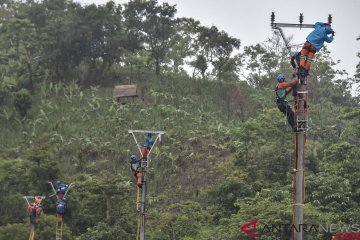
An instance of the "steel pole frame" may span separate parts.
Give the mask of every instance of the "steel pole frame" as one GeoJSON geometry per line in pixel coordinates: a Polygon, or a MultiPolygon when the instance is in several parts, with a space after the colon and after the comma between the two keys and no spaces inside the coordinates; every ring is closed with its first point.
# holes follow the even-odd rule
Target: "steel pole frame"
{"type": "Polygon", "coordinates": [[[145,213],[146,209],[145,207],[146,201],[147,181],[147,176],[146,172],[149,165],[150,159],[150,152],[151,154],[153,148],[159,139],[160,142],[161,140],[161,135],[166,133],[163,131],[142,130],[141,130],[128,130],[128,133],[132,135],[134,139],[138,149],[142,157],[144,157],[142,154],[139,143],[138,142],[134,133],[150,133],[157,134],[157,136],[152,147],[151,148],[147,156],[147,161],[142,161],[142,173],[143,181],[141,189],[141,198],[140,217],[140,228],[139,239],[141,240],[145,240],[145,213]]]}

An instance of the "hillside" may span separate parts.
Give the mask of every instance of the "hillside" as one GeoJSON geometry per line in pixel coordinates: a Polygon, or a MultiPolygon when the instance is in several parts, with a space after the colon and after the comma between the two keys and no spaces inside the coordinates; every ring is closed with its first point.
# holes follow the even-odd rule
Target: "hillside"
{"type": "MultiPolygon", "coordinates": [[[[275,89],[277,74],[286,74],[289,81],[293,72],[281,40],[275,33],[262,43],[255,43],[240,50],[241,41],[214,26],[208,27],[193,18],[176,18],[176,5],[158,4],[156,0],[144,1],[130,1],[125,4],[83,5],[66,0],[26,1],[8,0],[0,4],[0,205],[0,240],[20,240],[29,238],[30,226],[24,196],[44,195],[43,212],[36,227],[35,239],[46,240],[55,238],[56,200],[48,181],[76,184],[66,197],[67,206],[64,218],[63,240],[127,240],[136,238],[139,214],[136,210],[137,187],[130,166],[130,155],[139,153],[132,137],[128,133],[129,129],[159,130],[166,131],[164,138],[153,148],[148,175],[146,214],[146,238],[153,240],[220,240],[253,239],[240,231],[239,227],[256,222],[259,239],[291,239],[294,160],[294,135],[284,116],[275,105],[275,89]],[[116,100],[112,97],[114,85],[136,84],[140,97],[116,100]]],[[[358,232],[360,220],[360,146],[359,97],[358,92],[351,94],[359,80],[358,72],[353,76],[337,69],[331,53],[325,46],[316,56],[309,75],[309,128],[306,135],[304,221],[310,227],[304,239],[330,239],[334,234],[345,231],[358,232]],[[336,230],[320,231],[319,225],[336,225],[336,230]]],[[[137,138],[142,145],[147,134],[137,134],[137,138]]],[[[294,110],[294,102],[290,94],[288,100],[294,110]]]]}
{"type": "MultiPolygon", "coordinates": [[[[261,101],[263,95],[272,98],[272,91],[256,91],[245,83],[218,83],[169,75],[159,79],[151,79],[138,85],[145,99],[129,99],[123,105],[112,98],[112,88],[93,87],[84,89],[75,84],[43,86],[33,98],[33,104],[27,118],[21,122],[14,111],[5,108],[8,118],[2,115],[1,134],[4,138],[1,142],[2,185],[4,194],[1,198],[3,203],[12,202],[3,213],[2,224],[23,222],[22,229],[27,226],[22,195],[41,193],[48,195],[52,192],[45,182],[60,179],[66,182],[75,182],[76,186],[69,195],[69,213],[65,221],[70,231],[68,237],[82,236],[82,239],[99,239],[99,231],[108,236],[120,231],[125,240],[134,237],[137,215],[135,209],[136,187],[129,168],[129,155],[137,151],[132,139],[127,133],[127,129],[153,129],[166,131],[166,138],[154,149],[149,177],[148,231],[151,239],[165,239],[168,234],[199,239],[206,239],[217,232],[216,239],[231,239],[221,233],[227,229],[235,238],[240,234],[235,226],[256,216],[261,220],[291,222],[291,206],[292,134],[283,117],[270,101],[261,101]]],[[[312,108],[321,117],[315,117],[311,125],[314,129],[309,131],[307,153],[308,198],[305,213],[310,215],[314,222],[321,220],[345,221],[332,215],[339,211],[336,206],[345,193],[337,192],[332,199],[322,197],[329,194],[322,186],[343,182],[344,186],[337,191],[348,191],[351,201],[344,201],[349,206],[343,208],[356,219],[356,205],[358,182],[349,181],[354,175],[346,172],[335,181],[329,171],[336,171],[335,166],[354,168],[358,160],[359,148],[347,133],[359,125],[330,116],[339,116],[349,110],[336,103],[324,106],[315,104],[312,108]],[[334,155],[341,155],[342,161],[335,159],[334,155]],[[329,166],[328,161],[337,161],[329,166]]],[[[48,199],[44,208],[45,215],[53,215],[54,200],[48,199]]],[[[11,224],[0,229],[3,233],[11,230],[11,224]]]]}

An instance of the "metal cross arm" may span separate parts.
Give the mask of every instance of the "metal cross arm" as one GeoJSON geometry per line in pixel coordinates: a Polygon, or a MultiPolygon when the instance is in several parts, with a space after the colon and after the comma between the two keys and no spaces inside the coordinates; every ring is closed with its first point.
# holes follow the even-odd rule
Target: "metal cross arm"
{"type": "Polygon", "coordinates": [[[23,197],[26,201],[29,206],[31,205],[28,199],[30,198],[34,198],[34,196],[23,196],[23,197]]]}
{"type": "MultiPolygon", "coordinates": [[[[282,27],[293,28],[313,28],[316,26],[313,24],[299,24],[283,23],[271,23],[271,27],[274,28],[282,27]]],[[[326,26],[330,26],[329,24],[325,23],[323,24],[326,26]]]]}
{"type": "MultiPolygon", "coordinates": [[[[26,201],[28,204],[29,205],[31,205],[28,199],[33,199],[36,197],[34,196],[23,196],[23,197],[26,201]]],[[[40,197],[41,200],[43,200],[47,197],[40,195],[37,196],[40,197]]]]}
{"type": "MultiPolygon", "coordinates": [[[[316,26],[313,24],[300,24],[284,23],[271,23],[271,27],[274,28],[284,27],[291,28],[313,28],[316,26]]],[[[325,27],[326,26],[331,26],[331,24],[327,23],[323,23],[325,27]]]]}
{"type": "MultiPolygon", "coordinates": [[[[271,27],[275,29],[282,28],[280,27],[293,28],[313,28],[316,26],[313,24],[303,24],[303,20],[304,18],[302,13],[301,12],[299,18],[299,22],[298,24],[288,23],[275,23],[275,14],[273,11],[271,14],[271,27]]],[[[329,14],[327,23],[323,22],[324,26],[331,26],[332,20],[332,16],[333,15],[329,14]]]]}
{"type": "Polygon", "coordinates": [[[48,197],[52,197],[56,195],[56,191],[52,183],[53,182],[48,181],[48,182],[51,186],[53,191],[54,191],[54,194],[53,194],[48,197]]]}
{"type": "Polygon", "coordinates": [[[145,130],[128,130],[128,133],[132,135],[135,141],[136,145],[137,146],[140,153],[143,158],[145,156],[142,156],[142,152],[140,146],[134,133],[148,133],[157,134],[157,136],[147,156],[149,156],[153,148],[158,140],[161,141],[161,135],[165,134],[166,133],[165,131],[161,131],[145,130]]]}
{"type": "Polygon", "coordinates": [[[164,134],[167,132],[163,131],[159,131],[147,130],[128,130],[128,133],[149,133],[158,134],[162,135],[160,134],[164,134]]]}
{"type": "Polygon", "coordinates": [[[67,193],[68,195],[68,192],[71,188],[75,186],[75,184],[74,183],[70,183],[63,197],[65,200],[67,193]]]}
{"type": "MultiPolygon", "coordinates": [[[[74,183],[70,183],[66,190],[66,191],[63,197],[65,198],[68,192],[71,188],[75,186],[75,185],[74,183]]],[[[53,182],[48,181],[48,182],[51,186],[54,193],[55,194],[53,194],[48,197],[52,197],[56,195],[57,195],[57,193],[52,183],[53,182]]]]}

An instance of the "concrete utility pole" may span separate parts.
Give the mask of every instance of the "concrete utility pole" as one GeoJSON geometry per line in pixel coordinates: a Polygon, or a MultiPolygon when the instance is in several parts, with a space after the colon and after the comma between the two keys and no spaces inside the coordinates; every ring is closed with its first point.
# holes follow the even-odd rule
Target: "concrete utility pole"
{"type": "Polygon", "coordinates": [[[128,133],[132,135],[142,157],[141,166],[142,183],[140,191],[141,191],[140,213],[140,220],[138,230],[137,239],[135,240],[145,240],[145,219],[146,221],[145,214],[146,192],[147,190],[147,170],[149,166],[150,161],[149,157],[157,141],[161,141],[161,136],[166,133],[163,131],[141,130],[129,130],[128,133]],[[146,156],[143,156],[140,146],[138,142],[134,133],[148,133],[157,134],[157,136],[154,142],[154,143],[149,151],[146,156]]]}
{"type": "Polygon", "coordinates": [[[298,83],[297,106],[296,116],[297,128],[297,132],[295,132],[295,143],[294,176],[295,180],[294,186],[295,198],[293,204],[293,217],[294,221],[293,238],[295,240],[303,240],[304,238],[303,234],[302,227],[304,223],[303,217],[304,213],[304,207],[305,185],[304,179],[305,173],[305,166],[304,162],[305,154],[306,134],[307,126],[307,101],[306,101],[308,93],[307,92],[307,79],[305,79],[304,84],[298,83]]]}
{"type": "MultiPolygon", "coordinates": [[[[294,188],[293,209],[293,240],[303,240],[304,236],[302,227],[304,223],[304,207],[305,185],[304,179],[305,173],[305,163],[304,165],[305,157],[306,134],[308,127],[308,82],[307,78],[301,78],[297,75],[298,82],[297,87],[295,119],[296,121],[296,127],[294,147],[294,180],[293,184],[294,188]]],[[[282,23],[275,23],[275,15],[272,11],[271,18],[271,27],[274,29],[279,31],[284,41],[291,58],[292,55],[291,47],[289,44],[282,30],[282,27],[299,28],[313,28],[314,24],[303,24],[303,13],[300,14],[299,19],[300,24],[282,23]]],[[[329,15],[326,25],[330,26],[332,21],[331,15],[329,15]]]]}

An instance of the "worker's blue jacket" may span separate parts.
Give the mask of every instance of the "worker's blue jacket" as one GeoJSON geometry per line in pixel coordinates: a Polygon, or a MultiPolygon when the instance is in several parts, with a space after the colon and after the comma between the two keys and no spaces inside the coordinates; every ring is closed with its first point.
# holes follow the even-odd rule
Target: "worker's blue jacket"
{"type": "Polygon", "coordinates": [[[315,25],[315,30],[310,33],[307,37],[306,40],[310,42],[316,49],[317,53],[324,45],[325,40],[326,42],[331,43],[333,40],[333,36],[331,36],[329,37],[326,33],[325,27],[323,23],[319,22],[316,22],[315,25]]]}

